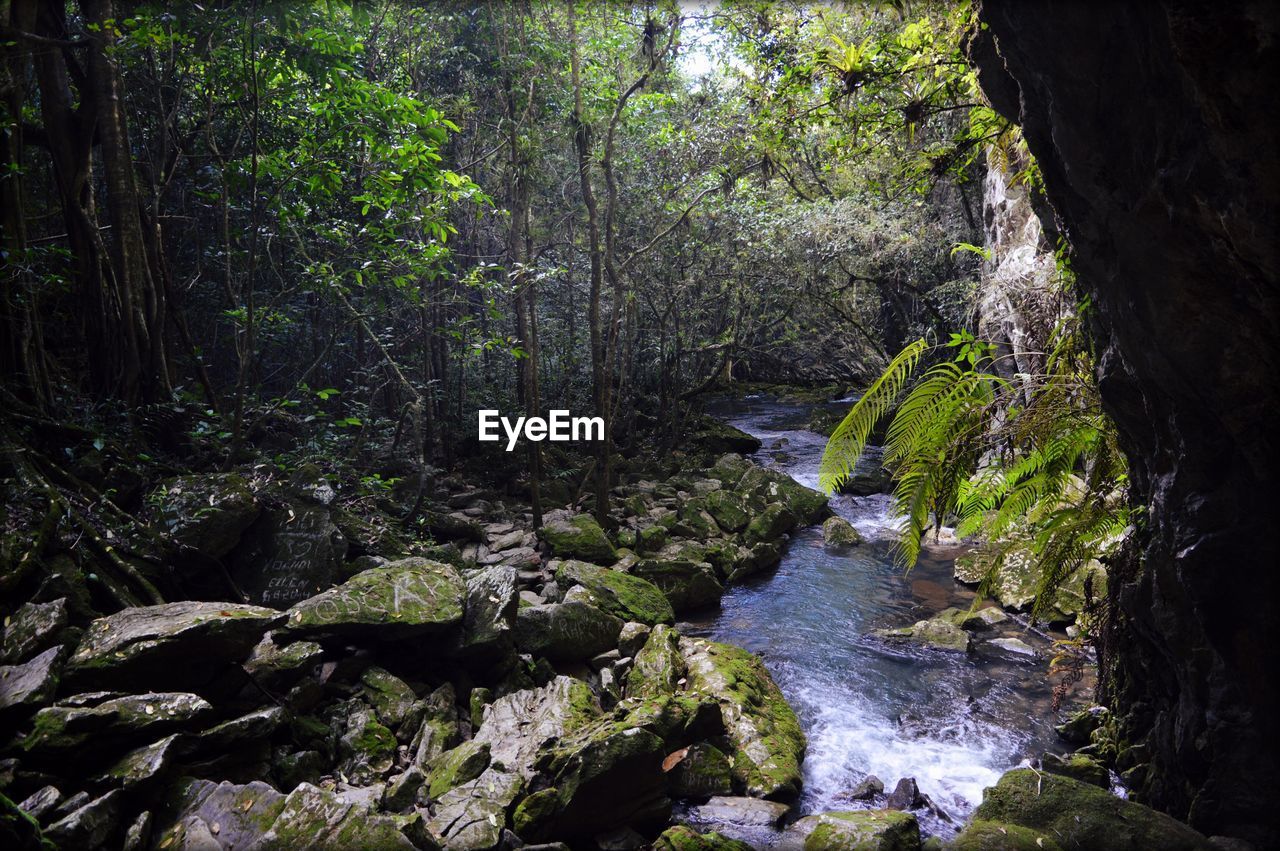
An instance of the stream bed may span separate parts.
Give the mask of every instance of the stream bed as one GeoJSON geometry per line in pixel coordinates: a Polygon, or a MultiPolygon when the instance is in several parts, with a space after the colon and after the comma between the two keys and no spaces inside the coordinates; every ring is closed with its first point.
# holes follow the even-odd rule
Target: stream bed
{"type": "MultiPolygon", "coordinates": [[[[836,497],[830,505],[868,539],[859,547],[836,549],[825,548],[818,526],[799,530],[788,544],[778,570],[727,591],[718,610],[681,626],[688,633],[740,645],[760,655],[801,721],[808,738],[803,793],[795,808],[799,814],[883,806],[881,802],[852,801],[847,794],[869,774],[876,775],[890,792],[900,778],[911,777],[944,815],[916,809],[923,833],[950,837],[981,801],[982,789],[1025,760],[1062,747],[1052,729],[1060,714],[1054,711],[1044,655],[1050,639],[1018,618],[1000,624],[990,637],[1017,637],[1040,652],[1038,657],[1016,655],[982,641],[970,656],[888,644],[868,634],[875,628],[905,626],[950,606],[970,607],[975,593],[952,579],[953,559],[962,549],[930,546],[908,574],[892,559],[896,530],[888,494],[836,497]]],[[[827,439],[803,428],[813,407],[750,397],[717,404],[712,413],[764,442],[755,460],[785,472],[803,484],[816,488],[818,463],[827,439]]],[[[717,823],[714,828],[763,848],[773,843],[777,833],[717,823]]]]}

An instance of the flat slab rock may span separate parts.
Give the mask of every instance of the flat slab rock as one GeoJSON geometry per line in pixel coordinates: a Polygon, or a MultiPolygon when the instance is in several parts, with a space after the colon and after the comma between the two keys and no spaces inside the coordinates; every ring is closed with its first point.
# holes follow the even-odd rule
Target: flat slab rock
{"type": "Polygon", "coordinates": [[[0,650],[0,663],[15,664],[25,661],[38,651],[43,650],[55,642],[57,634],[68,625],[68,608],[66,597],[43,603],[26,603],[14,612],[4,630],[3,644],[0,650]]]}
{"type": "Polygon", "coordinates": [[[0,666],[0,710],[26,706],[35,706],[46,702],[52,698],[58,686],[62,659],[65,655],[65,647],[55,647],[45,651],[24,664],[0,666]]]}
{"type": "Polygon", "coordinates": [[[268,608],[219,602],[186,601],[123,610],[92,622],[68,662],[67,675],[79,685],[91,682],[118,687],[140,682],[150,687],[203,681],[230,662],[243,661],[265,632],[284,619],[281,613],[268,608]]]}
{"type": "Polygon", "coordinates": [[[413,557],[363,571],[343,584],[296,604],[288,612],[286,627],[292,633],[345,635],[374,632],[380,637],[391,639],[419,636],[442,632],[460,623],[463,619],[467,587],[453,566],[423,558],[413,557]]]}
{"type": "Polygon", "coordinates": [[[696,808],[694,814],[699,821],[709,823],[728,823],[751,826],[776,826],[787,814],[791,808],[788,804],[748,797],[712,797],[707,803],[696,808]]]}

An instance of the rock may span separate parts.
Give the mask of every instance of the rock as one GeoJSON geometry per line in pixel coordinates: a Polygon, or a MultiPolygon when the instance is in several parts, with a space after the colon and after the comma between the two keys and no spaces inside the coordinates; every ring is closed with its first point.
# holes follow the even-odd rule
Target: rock
{"type": "Polygon", "coordinates": [[[696,430],[688,438],[688,445],[699,451],[711,454],[734,453],[751,454],[759,450],[762,444],[759,439],[737,428],[709,417],[703,417],[692,424],[696,430]]]}
{"type": "MultiPolygon", "coordinates": [[[[1030,610],[1034,602],[1040,579],[1040,572],[1029,541],[1012,544],[1004,540],[998,545],[1006,554],[997,566],[995,548],[974,550],[957,558],[955,562],[955,579],[966,584],[979,584],[994,569],[995,575],[990,590],[991,595],[1005,608],[1020,611],[1030,610]]],[[[1044,608],[1043,617],[1051,623],[1070,623],[1084,607],[1084,589],[1086,582],[1092,585],[1094,597],[1105,597],[1106,573],[1100,562],[1092,561],[1080,567],[1062,583],[1044,608]]]]}
{"type": "Polygon", "coordinates": [[[731,491],[725,490],[717,490],[708,494],[704,499],[707,513],[712,517],[720,528],[729,533],[736,533],[744,530],[751,519],[739,496],[731,491]]]}
{"type": "Polygon", "coordinates": [[[600,708],[586,683],[566,676],[557,676],[543,687],[518,691],[496,699],[486,711],[483,723],[474,736],[474,743],[489,745],[492,763],[530,780],[534,775],[533,767],[547,742],[565,737],[568,732],[590,723],[600,715],[600,708]]]}
{"type": "MultiPolygon", "coordinates": [[[[400,832],[393,819],[347,802],[333,793],[303,782],[287,796],[269,829],[254,848],[273,851],[289,849],[306,848],[318,851],[344,851],[355,848],[382,849],[414,849],[413,844],[400,832]]],[[[229,849],[243,846],[222,845],[229,849]]]]}
{"type": "Polygon", "coordinates": [[[211,558],[220,559],[232,552],[240,542],[241,536],[259,516],[261,510],[255,497],[244,478],[234,473],[221,474],[194,474],[170,479],[161,484],[157,490],[159,496],[158,511],[160,524],[172,539],[211,558]]]}
{"type": "Polygon", "coordinates": [[[380,723],[393,730],[397,730],[409,719],[414,711],[417,697],[412,688],[405,682],[384,669],[376,666],[371,666],[363,672],[360,679],[364,697],[374,710],[380,723]]]}
{"type": "Polygon", "coordinates": [[[1041,759],[1041,769],[1046,772],[1067,777],[1105,789],[1111,789],[1110,775],[1105,766],[1087,755],[1078,753],[1061,756],[1046,752],[1041,759]]]}
{"type": "Polygon", "coordinates": [[[338,752],[342,760],[341,771],[357,785],[367,785],[390,770],[396,754],[397,741],[391,730],[377,721],[372,711],[357,708],[346,716],[346,732],[340,737],[338,752]]]}
{"type": "Polygon", "coordinates": [[[16,806],[34,820],[39,821],[56,808],[63,798],[62,794],[55,786],[47,785],[36,791],[16,806]]]}
{"type": "Polygon", "coordinates": [[[60,633],[67,628],[68,620],[68,609],[67,598],[63,597],[46,603],[27,603],[19,607],[8,619],[4,629],[3,646],[0,656],[0,662],[13,665],[26,661],[34,654],[47,648],[56,642],[60,633]]]}
{"type": "Polygon", "coordinates": [[[192,729],[213,712],[212,704],[197,695],[190,693],[150,693],[112,697],[108,693],[101,696],[84,695],[85,701],[80,705],[57,705],[41,709],[33,718],[33,732],[22,741],[22,749],[28,753],[63,755],[72,751],[101,749],[106,746],[119,746],[145,737],[192,729]]]}
{"type": "Polygon", "coordinates": [[[990,644],[1012,654],[1026,656],[1036,656],[1038,651],[1020,639],[1012,637],[992,639],[990,644]]]}
{"type": "Polygon", "coordinates": [[[0,714],[23,707],[33,707],[49,702],[53,697],[59,684],[63,659],[66,655],[66,648],[59,646],[48,649],[23,664],[0,666],[0,714]]]}
{"type": "Polygon", "coordinates": [[[232,755],[243,749],[269,740],[287,719],[287,712],[283,707],[273,706],[253,711],[219,724],[195,736],[194,748],[202,752],[232,755]]]}
{"type": "Polygon", "coordinates": [[[732,766],[728,757],[713,745],[705,743],[697,743],[668,756],[664,766],[675,756],[682,753],[674,764],[666,768],[668,789],[675,797],[700,799],[715,796],[728,796],[732,794],[732,766]]]}
{"type": "Polygon", "coordinates": [[[1026,769],[1016,769],[1003,775],[997,785],[984,790],[983,802],[972,816],[976,820],[1013,824],[1047,833],[1065,848],[1088,848],[1100,851],[1135,851],[1148,848],[1208,850],[1211,846],[1205,837],[1175,819],[1136,803],[1123,800],[1098,787],[1072,779],[1026,769]]]}
{"type": "Polygon", "coordinates": [[[591,591],[602,609],[627,621],[650,625],[675,622],[672,606],[660,588],[644,578],[570,559],[561,563],[555,573],[558,584],[564,587],[573,584],[581,585],[591,591]]]}
{"type": "Polygon", "coordinates": [[[524,783],[518,775],[490,769],[476,779],[447,792],[436,804],[434,816],[427,826],[430,832],[443,840],[445,848],[481,851],[499,846],[507,822],[506,813],[523,789],[524,783]]]}
{"type": "Polygon", "coordinates": [[[716,832],[701,834],[684,825],[676,825],[663,832],[653,844],[654,851],[751,851],[751,845],[726,837],[716,832]]]}
{"type": "Polygon", "coordinates": [[[233,556],[232,574],[237,583],[249,596],[251,601],[281,609],[285,609],[331,586],[346,554],[348,545],[345,537],[334,523],[331,509],[324,505],[294,502],[282,508],[269,511],[245,534],[244,542],[233,556]]]}
{"type": "Polygon", "coordinates": [[[892,475],[883,465],[884,448],[879,446],[869,445],[864,448],[855,466],[839,488],[839,493],[860,496],[865,496],[891,492],[893,488],[892,475]]]}
{"type": "Polygon", "coordinates": [[[674,693],[687,671],[687,666],[680,650],[680,636],[675,630],[665,625],[655,626],[644,646],[635,657],[632,669],[627,678],[626,693],[628,697],[654,697],[674,693]]]}
{"type": "Polygon", "coordinates": [[[509,566],[494,566],[469,574],[466,578],[466,604],[459,649],[465,657],[475,659],[494,659],[510,648],[518,603],[517,578],[516,570],[509,566]]]}
{"type": "Polygon", "coordinates": [[[726,453],[718,458],[713,466],[706,471],[708,476],[713,479],[721,482],[725,488],[735,488],[747,471],[757,466],[737,453],[726,453]]]}
{"type": "Polygon", "coordinates": [[[976,611],[953,608],[948,608],[939,613],[935,618],[947,620],[963,629],[973,632],[985,631],[1009,620],[1009,616],[999,607],[991,606],[976,611]]]}
{"type": "Polygon", "coordinates": [[[777,542],[759,542],[750,547],[736,547],[732,563],[724,567],[725,581],[731,584],[775,566],[781,561],[781,549],[777,542]]]}
{"type": "Polygon", "coordinates": [[[778,825],[792,808],[787,804],[750,797],[713,797],[707,803],[696,808],[694,812],[698,821],[709,823],[725,823],[749,826],[763,826],[772,827],[778,825]]]}
{"type": "Polygon", "coordinates": [[[663,525],[656,524],[643,527],[637,532],[636,548],[642,552],[657,552],[667,543],[669,536],[668,530],[663,525]]]}
{"type": "Polygon", "coordinates": [[[735,486],[736,492],[742,496],[749,506],[756,505],[758,510],[771,503],[781,502],[788,509],[804,524],[815,523],[825,519],[830,513],[827,498],[824,494],[799,484],[788,476],[775,470],[752,466],[742,476],[735,486]]]}
{"type": "Polygon", "coordinates": [[[124,791],[114,790],[89,802],[47,827],[44,832],[44,837],[54,843],[56,847],[93,849],[103,845],[118,826],[124,791]]]}
{"type": "Polygon", "coordinates": [[[126,609],[92,622],[68,662],[66,677],[77,687],[100,685],[111,687],[199,687],[232,664],[242,661],[266,631],[284,619],[280,612],[263,607],[226,603],[189,601],[126,609]]]}
{"type": "Polygon", "coordinates": [[[556,556],[567,558],[577,558],[603,565],[612,564],[617,558],[615,549],[595,518],[588,514],[577,514],[566,518],[551,521],[538,530],[539,537],[549,545],[556,556]]]}
{"type": "Polygon", "coordinates": [[[290,633],[305,635],[373,635],[380,638],[397,639],[440,634],[463,621],[466,587],[455,569],[449,565],[420,558],[406,558],[385,566],[363,571],[341,585],[296,604],[289,612],[285,625],[290,633]]]}
{"type": "Polygon", "coordinates": [[[921,805],[922,801],[921,795],[916,782],[914,778],[901,778],[892,792],[887,796],[886,809],[893,810],[909,810],[921,805]]]}
{"type": "Polygon", "coordinates": [[[1075,713],[1064,723],[1055,727],[1055,730],[1062,739],[1073,745],[1085,745],[1090,743],[1093,732],[1103,725],[1110,718],[1110,711],[1105,707],[1095,705],[1075,713]]]}
{"type": "Polygon", "coordinates": [[[410,752],[415,763],[425,766],[449,749],[454,747],[460,742],[460,732],[456,702],[456,693],[451,683],[446,682],[430,694],[423,703],[421,724],[410,744],[410,752]]]}
{"type": "Polygon", "coordinates": [[[130,752],[110,767],[101,780],[104,784],[117,785],[130,790],[162,777],[171,770],[179,751],[179,734],[173,734],[159,741],[130,752]]]}
{"type": "Polygon", "coordinates": [[[285,796],[267,784],[257,781],[244,785],[187,778],[171,789],[157,815],[154,847],[172,851],[207,851],[256,847],[283,807],[285,796]]]}
{"type": "Polygon", "coordinates": [[[635,657],[644,646],[651,632],[650,625],[640,622],[633,621],[625,623],[619,635],[618,644],[619,652],[626,657],[635,657]]]}
{"type": "Polygon", "coordinates": [[[425,515],[425,525],[435,539],[441,541],[458,541],[484,544],[486,537],[483,525],[464,514],[435,512],[428,511],[425,515]]]}
{"type": "Polygon", "coordinates": [[[916,622],[913,626],[895,629],[874,630],[873,634],[890,642],[909,641],[916,644],[938,650],[953,652],[967,652],[971,646],[971,639],[967,632],[945,618],[934,618],[916,622]]]}
{"type": "Polygon", "coordinates": [[[489,766],[491,761],[491,752],[489,743],[473,739],[465,742],[435,758],[432,762],[426,779],[430,799],[438,799],[450,790],[480,777],[489,766]]]}
{"type": "Polygon", "coordinates": [[[246,673],[258,684],[272,692],[286,692],[297,680],[313,671],[323,658],[323,649],[319,644],[307,641],[296,641],[282,645],[277,643],[271,634],[256,645],[243,666],[246,673]]]}
{"type": "MultiPolygon", "coordinates": [[[[425,783],[425,776],[421,768],[416,765],[410,765],[407,769],[394,777],[387,785],[382,797],[381,804],[382,808],[392,812],[404,812],[418,804],[421,797],[420,793],[425,783]]],[[[421,803],[426,803],[424,798],[421,803]]]]}
{"type": "Polygon", "coordinates": [[[918,822],[913,814],[891,810],[859,810],[828,812],[802,818],[788,830],[789,835],[804,836],[804,851],[911,851],[919,851],[921,846],[918,822]]]}
{"type": "Polygon", "coordinates": [[[0,842],[7,849],[14,851],[50,851],[50,843],[43,839],[39,824],[35,818],[15,804],[4,794],[0,794],[0,842]]]}
{"type": "Polygon", "coordinates": [[[623,624],[622,620],[592,605],[580,602],[569,602],[521,608],[517,614],[515,633],[516,644],[520,651],[555,661],[584,661],[615,646],[623,624]]]}
{"type": "Polygon", "coordinates": [[[609,717],[605,717],[570,732],[555,745],[546,761],[549,782],[557,791],[556,807],[545,828],[549,836],[571,838],[589,836],[626,827],[651,828],[666,822],[670,814],[670,803],[666,796],[662,763],[665,750],[662,739],[649,731],[609,717]]]}
{"type": "Polygon", "coordinates": [[[150,811],[142,811],[134,820],[126,830],[122,847],[122,851],[145,851],[149,846],[154,817],[150,811]]]}
{"type": "Polygon", "coordinates": [[[972,819],[952,841],[945,846],[950,851],[1062,851],[1062,847],[1049,833],[1015,825],[972,819]]]}
{"type": "Polygon", "coordinates": [[[794,529],[798,522],[796,516],[787,507],[780,503],[771,503],[764,510],[753,517],[748,525],[744,535],[746,541],[750,544],[777,540],[794,529]]]}
{"type": "Polygon", "coordinates": [[[823,522],[822,528],[824,543],[828,546],[837,547],[858,545],[864,543],[864,538],[846,519],[836,516],[832,516],[823,522]]]}
{"type": "Polygon", "coordinates": [[[778,798],[794,796],[802,786],[801,764],[806,746],[805,736],[796,717],[758,657],[740,648],[699,639],[681,638],[679,647],[688,667],[688,688],[713,696],[719,703],[726,733],[736,749],[732,755],[734,776],[751,795],[778,798]]]}
{"type": "Polygon", "coordinates": [[[659,588],[666,597],[675,613],[712,605],[718,602],[724,591],[710,563],[681,560],[650,559],[639,562],[632,571],[634,575],[646,580],[659,588]]]}
{"type": "Polygon", "coordinates": [[[872,800],[877,796],[883,794],[885,789],[883,782],[876,775],[869,775],[856,785],[852,790],[841,797],[846,797],[851,800],[872,800]]]}

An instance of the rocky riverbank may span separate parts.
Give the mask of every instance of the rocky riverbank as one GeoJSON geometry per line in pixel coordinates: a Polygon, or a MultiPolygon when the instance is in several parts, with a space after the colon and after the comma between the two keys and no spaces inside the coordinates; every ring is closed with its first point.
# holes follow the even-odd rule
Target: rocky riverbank
{"type": "MultiPolygon", "coordinates": [[[[424,515],[434,543],[411,543],[384,517],[339,506],[333,485],[314,470],[300,471],[287,486],[261,484],[251,473],[188,475],[166,481],[149,499],[151,520],[190,554],[175,580],[194,599],[101,612],[104,595],[66,561],[5,621],[0,709],[7,733],[0,770],[4,847],[129,848],[581,848],[739,849],[741,842],[672,822],[673,807],[696,823],[785,825],[801,787],[806,734],[759,658],[735,646],[680,634],[677,618],[716,603],[727,587],[775,566],[792,530],[821,522],[829,547],[858,546],[859,534],[829,510],[824,496],[744,458],[759,442],[729,427],[709,423],[692,442],[695,452],[674,477],[632,477],[616,490],[609,529],[579,510],[552,510],[536,531],[525,508],[456,479],[424,515]]],[[[1197,839],[1181,826],[1104,792],[1117,756],[1105,713],[1095,711],[1063,729],[1089,752],[1046,762],[1037,777],[1069,812],[1077,804],[1097,817],[1079,830],[1027,797],[1025,772],[1007,775],[954,843],[959,848],[1074,846],[1077,835],[1095,843],[1113,835],[1108,819],[1154,825],[1172,838],[1197,839]]],[[[922,836],[912,809],[928,806],[927,797],[879,788],[853,810],[811,815],[789,824],[779,848],[919,848],[922,836]]],[[[953,611],[884,636],[958,648],[1005,617],[999,608],[973,613],[953,611]]]]}

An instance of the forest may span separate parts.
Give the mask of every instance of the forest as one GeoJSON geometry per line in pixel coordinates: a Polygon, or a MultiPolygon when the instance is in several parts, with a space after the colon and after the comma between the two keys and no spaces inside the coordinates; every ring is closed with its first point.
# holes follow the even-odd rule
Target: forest
{"type": "Polygon", "coordinates": [[[1267,673],[1277,588],[1261,547],[1277,521],[1277,301],[1276,10],[1268,4],[1064,3],[977,0],[636,2],[331,0],[0,0],[0,846],[16,849],[892,849],[1264,849],[1277,842],[1276,683],[1267,673]]]}

